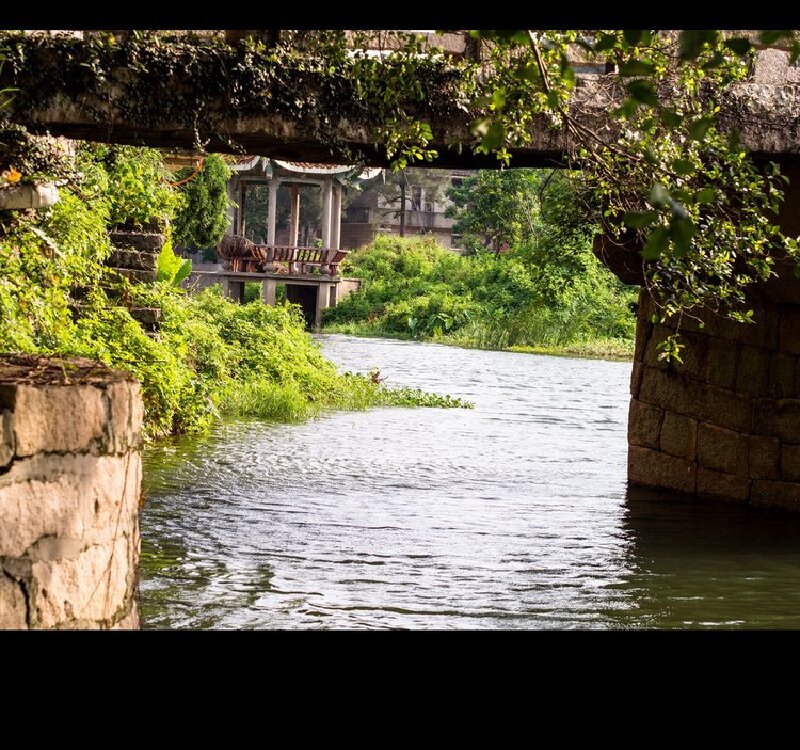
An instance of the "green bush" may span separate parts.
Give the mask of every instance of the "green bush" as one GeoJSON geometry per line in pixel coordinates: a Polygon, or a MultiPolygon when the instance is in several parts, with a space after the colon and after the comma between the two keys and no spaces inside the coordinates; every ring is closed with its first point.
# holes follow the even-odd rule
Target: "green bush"
{"type": "Polygon", "coordinates": [[[377,237],[373,244],[348,255],[342,272],[362,278],[362,287],[334,307],[323,311],[323,324],[332,331],[429,339],[480,348],[534,347],[574,348],[592,341],[615,340],[631,351],[635,322],[630,306],[636,299],[636,289],[621,284],[592,254],[588,232],[563,234],[541,232],[539,238],[498,257],[488,253],[462,257],[425,238],[377,237]],[[547,243],[561,242],[561,254],[547,243]]]}
{"type": "Polygon", "coordinates": [[[174,226],[174,241],[177,246],[193,249],[214,247],[222,238],[228,226],[227,212],[229,205],[227,186],[230,170],[221,157],[216,154],[209,154],[204,160],[201,169],[193,176],[193,170],[188,168],[179,171],[175,176],[175,182],[186,180],[179,188],[183,201],[176,212],[174,226]]]}
{"type": "Polygon", "coordinates": [[[131,284],[103,265],[111,250],[107,229],[117,223],[140,224],[167,223],[175,206],[155,151],[126,148],[91,147],[84,147],[78,156],[82,179],[61,189],[61,200],[48,212],[17,212],[0,227],[0,350],[88,356],[132,373],[141,381],[145,412],[145,434],[151,437],[204,429],[217,414],[252,416],[281,421],[298,421],[328,408],[364,408],[381,404],[444,406],[464,405],[446,397],[391,391],[365,377],[339,374],[308,334],[298,305],[267,306],[259,301],[240,305],[224,299],[218,286],[191,297],[176,285],[186,268],[167,245],[159,261],[159,281],[152,284],[131,284]],[[160,331],[147,333],[128,311],[133,306],[158,308],[161,312],[160,331]]]}
{"type": "Polygon", "coordinates": [[[109,206],[109,220],[112,225],[131,225],[135,227],[142,227],[154,221],[162,223],[171,219],[180,201],[180,195],[170,188],[168,182],[170,178],[164,166],[160,153],[154,149],[125,146],[84,146],[82,164],[91,164],[93,171],[100,165],[107,175],[100,182],[100,189],[109,206]]]}

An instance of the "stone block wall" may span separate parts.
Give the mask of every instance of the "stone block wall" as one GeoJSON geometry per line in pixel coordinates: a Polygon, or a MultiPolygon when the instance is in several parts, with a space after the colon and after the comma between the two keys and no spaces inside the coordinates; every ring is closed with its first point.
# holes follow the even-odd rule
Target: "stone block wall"
{"type": "Polygon", "coordinates": [[[738,323],[705,314],[702,321],[685,318],[680,331],[688,344],[682,365],[659,362],[657,345],[675,329],[650,322],[654,307],[647,291],[640,292],[635,359],[632,374],[628,435],[629,441],[628,478],[634,484],[743,503],[800,510],[800,305],[774,302],[763,295],[753,301],[755,325],[738,323]]]}
{"type": "MultiPolygon", "coordinates": [[[[105,264],[134,283],[151,283],[156,281],[157,275],[158,258],[166,240],[163,231],[164,227],[155,220],[143,227],[135,229],[127,226],[118,226],[109,233],[113,250],[105,264]]],[[[161,322],[161,309],[154,307],[134,307],[129,307],[130,315],[138,321],[145,331],[154,332],[159,330],[161,322]]]]}
{"type": "Polygon", "coordinates": [[[140,625],[136,599],[140,541],[138,521],[141,474],[140,444],[143,410],[139,384],[127,374],[84,359],[62,359],[25,355],[0,355],[0,628],[136,628],[140,625]]]}
{"type": "Polygon", "coordinates": [[[142,282],[154,282],[157,277],[157,265],[158,257],[165,242],[165,235],[159,232],[157,227],[145,227],[154,231],[140,231],[119,227],[109,233],[112,245],[114,249],[107,262],[108,266],[132,280],[142,282]]]}

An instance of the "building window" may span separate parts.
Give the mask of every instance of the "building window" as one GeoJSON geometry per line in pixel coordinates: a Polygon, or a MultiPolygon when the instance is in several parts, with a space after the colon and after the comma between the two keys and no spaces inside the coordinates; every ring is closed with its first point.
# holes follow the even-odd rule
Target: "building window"
{"type": "Polygon", "coordinates": [[[370,223],[370,209],[367,207],[362,207],[350,206],[346,212],[346,223],[370,223]]]}

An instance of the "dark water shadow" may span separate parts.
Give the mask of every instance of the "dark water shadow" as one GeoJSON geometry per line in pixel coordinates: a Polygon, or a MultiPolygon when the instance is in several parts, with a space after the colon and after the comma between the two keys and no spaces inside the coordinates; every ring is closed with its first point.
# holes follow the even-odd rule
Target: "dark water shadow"
{"type": "Polygon", "coordinates": [[[605,612],[612,626],[650,628],[800,629],[800,515],[739,505],[692,499],[676,494],[628,488],[623,520],[623,533],[626,539],[626,566],[629,572],[624,583],[616,584],[625,605],[615,612],[605,612]]]}

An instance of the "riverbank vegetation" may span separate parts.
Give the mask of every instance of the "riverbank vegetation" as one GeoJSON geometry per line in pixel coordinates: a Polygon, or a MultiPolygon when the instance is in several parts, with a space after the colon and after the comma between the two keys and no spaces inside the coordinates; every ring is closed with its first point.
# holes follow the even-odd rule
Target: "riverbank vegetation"
{"type": "MultiPolygon", "coordinates": [[[[385,48],[381,31],[305,30],[233,35],[221,32],[94,32],[79,40],[69,35],[28,35],[18,31],[1,35],[7,61],[0,78],[0,92],[13,90],[15,117],[57,106],[61,96],[77,96],[91,126],[113,122],[193,134],[197,149],[218,141],[237,149],[228,120],[232,111],[282,120],[298,134],[298,143],[316,143],[349,164],[384,152],[395,169],[441,157],[432,125],[448,122],[470,134],[449,145],[510,163],[513,150],[539,148],[545,122],[569,161],[580,168],[586,188],[595,197],[595,220],[611,243],[616,260],[637,265],[638,281],[648,288],[656,305],[655,320],[677,329],[660,345],[665,359],[678,358],[680,321],[705,309],[741,322],[752,320],[747,291],[775,275],[775,258],[798,259],[800,244],[773,221],[783,199],[785,180],[777,166],[752,159],[740,137],[749,135],[759,142],[760,98],[744,94],[760,47],[783,46],[792,66],[800,55],[800,37],[792,30],[730,31],[706,30],[471,30],[462,55],[452,55],[421,34],[401,31],[385,48]],[[343,137],[341,123],[369,136],[375,148],[353,149],[343,137]],[[380,47],[391,54],[371,55],[367,51],[376,34],[380,47]],[[175,70],[184,71],[188,86],[174,87],[175,70]]],[[[6,180],[25,172],[15,165],[6,180]]]]}
{"type": "Polygon", "coordinates": [[[342,272],[363,279],[362,288],[323,313],[326,331],[423,339],[469,347],[630,358],[633,350],[637,288],[624,285],[603,266],[592,253],[593,228],[583,217],[579,201],[566,175],[540,170],[520,169],[476,173],[448,192],[453,203],[450,213],[456,220],[453,230],[462,235],[463,256],[445,249],[429,237],[380,236],[370,245],[347,256],[342,272]]]}
{"type": "MultiPolygon", "coordinates": [[[[337,372],[305,330],[302,316],[295,306],[268,307],[259,301],[241,305],[227,302],[215,288],[190,297],[175,284],[183,266],[168,244],[159,261],[159,280],[153,283],[133,283],[104,264],[113,251],[107,230],[117,227],[159,226],[170,238],[171,223],[187,204],[183,194],[171,186],[158,152],[146,149],[81,145],[73,168],[60,189],[60,201],[46,211],[9,211],[0,213],[0,350],[88,356],[133,373],[142,382],[146,434],[151,437],[203,429],[218,415],[251,416],[280,421],[300,421],[328,409],[359,409],[380,405],[470,406],[460,400],[403,390],[395,392],[369,376],[337,372]],[[137,309],[157,310],[160,323],[156,331],[148,330],[132,315],[137,309]]],[[[187,243],[197,234],[199,245],[212,240],[217,228],[208,222],[193,222],[186,216],[175,222],[187,243]]],[[[227,176],[215,159],[209,163],[217,175],[227,176]]],[[[211,189],[205,180],[203,191],[211,189]]]]}

